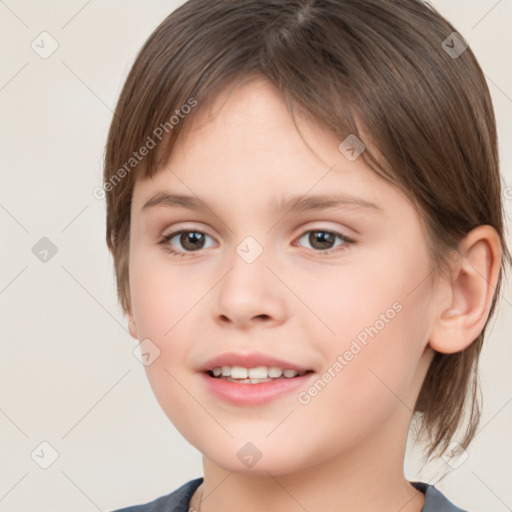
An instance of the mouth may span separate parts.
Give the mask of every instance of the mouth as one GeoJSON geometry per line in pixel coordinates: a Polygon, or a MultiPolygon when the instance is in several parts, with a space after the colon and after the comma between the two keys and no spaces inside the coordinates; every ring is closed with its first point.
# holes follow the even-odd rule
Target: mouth
{"type": "Polygon", "coordinates": [[[224,365],[215,367],[213,369],[206,372],[211,378],[219,379],[224,381],[245,384],[259,384],[267,382],[271,382],[277,380],[286,380],[301,377],[313,371],[311,370],[297,370],[293,368],[284,368],[277,366],[258,366],[249,368],[240,366],[234,366],[224,365]]]}
{"type": "Polygon", "coordinates": [[[233,382],[249,384],[255,384],[267,382],[280,379],[290,379],[301,377],[307,373],[311,373],[313,370],[301,365],[284,360],[268,354],[253,352],[249,353],[237,352],[230,352],[222,354],[207,361],[200,370],[206,373],[213,378],[233,382]]]}
{"type": "Polygon", "coordinates": [[[309,368],[265,354],[257,353],[226,353],[209,360],[200,370],[207,388],[214,396],[232,404],[240,406],[250,406],[263,404],[289,394],[308,383],[315,371],[309,368]]]}

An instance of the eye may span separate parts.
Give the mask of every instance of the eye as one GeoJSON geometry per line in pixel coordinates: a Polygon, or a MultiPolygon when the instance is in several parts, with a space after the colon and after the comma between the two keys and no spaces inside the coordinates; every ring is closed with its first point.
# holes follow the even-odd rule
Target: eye
{"type": "Polygon", "coordinates": [[[192,230],[178,230],[170,233],[164,236],[160,242],[166,251],[176,255],[184,256],[188,252],[195,252],[205,248],[205,241],[206,237],[211,239],[211,237],[203,232],[192,230]],[[176,249],[176,244],[179,244],[185,250],[176,249]],[[173,238],[175,240],[173,245],[173,238]]]}
{"type": "Polygon", "coordinates": [[[308,230],[299,238],[299,242],[304,239],[310,244],[311,248],[316,250],[316,252],[323,252],[329,254],[336,253],[347,249],[349,245],[353,244],[354,241],[339,232],[325,229],[308,230]],[[341,242],[337,245],[334,245],[337,237],[341,242]]]}
{"type": "MultiPolygon", "coordinates": [[[[213,240],[210,236],[201,231],[181,229],[183,230],[174,231],[164,236],[160,242],[166,252],[170,253],[175,256],[185,257],[189,253],[197,252],[203,249],[210,247],[205,244],[207,238],[213,240]]],[[[319,252],[328,255],[346,250],[354,241],[341,233],[336,231],[325,229],[317,229],[304,232],[299,239],[299,242],[305,240],[315,252],[319,252]],[[335,245],[337,239],[341,240],[339,244],[335,245]]]]}

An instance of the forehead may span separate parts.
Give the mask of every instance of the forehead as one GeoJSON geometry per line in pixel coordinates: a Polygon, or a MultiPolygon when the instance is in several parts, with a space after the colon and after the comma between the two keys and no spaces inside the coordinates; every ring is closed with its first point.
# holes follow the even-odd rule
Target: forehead
{"type": "MultiPolygon", "coordinates": [[[[273,84],[265,78],[258,76],[249,76],[242,80],[230,83],[215,94],[199,104],[190,122],[185,123],[177,145],[177,152],[186,152],[190,147],[199,145],[205,141],[220,140],[224,143],[223,149],[228,149],[233,152],[243,144],[246,149],[251,146],[255,147],[270,143],[270,148],[276,152],[282,145],[295,140],[298,134],[291,115],[286,105],[283,93],[273,84]],[[269,140],[264,135],[276,130],[280,131],[278,139],[269,140]]],[[[300,107],[295,104],[294,109],[299,109],[298,117],[303,120],[308,116],[307,124],[319,124],[300,107]]]]}
{"type": "Polygon", "coordinates": [[[133,201],[138,211],[157,193],[173,192],[190,196],[220,196],[234,205],[249,207],[250,199],[265,198],[265,204],[284,205],[285,197],[334,193],[347,196],[359,196],[360,203],[376,204],[383,194],[382,187],[390,185],[375,174],[360,158],[352,162],[339,150],[340,140],[304,111],[295,111],[296,125],[279,90],[265,79],[253,78],[223,90],[206,104],[201,105],[180,136],[167,163],[150,179],[139,179],[136,184],[133,201]]]}

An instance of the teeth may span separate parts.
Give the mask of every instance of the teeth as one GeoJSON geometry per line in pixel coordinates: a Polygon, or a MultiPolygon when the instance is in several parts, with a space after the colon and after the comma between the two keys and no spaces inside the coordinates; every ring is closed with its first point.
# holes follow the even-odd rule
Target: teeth
{"type": "Polygon", "coordinates": [[[237,366],[233,366],[231,369],[231,373],[230,374],[231,378],[236,379],[246,379],[248,376],[248,370],[245,368],[237,366]]]}
{"type": "Polygon", "coordinates": [[[222,380],[228,380],[226,381],[232,382],[248,384],[254,384],[266,382],[269,382],[273,379],[265,378],[261,378],[263,379],[257,378],[237,379],[235,379],[231,377],[227,377],[222,380]]]}
{"type": "Polygon", "coordinates": [[[285,369],[277,367],[270,367],[262,366],[251,368],[246,368],[239,366],[223,366],[221,367],[217,367],[212,370],[213,375],[220,378],[225,377],[225,380],[236,381],[240,382],[253,383],[264,382],[282,377],[287,378],[291,378],[302,375],[306,372],[299,372],[294,369],[285,369]]]}
{"type": "Polygon", "coordinates": [[[270,367],[268,371],[268,376],[272,378],[278,378],[282,376],[283,371],[281,368],[275,367],[270,367]]]}
{"type": "MultiPolygon", "coordinates": [[[[264,379],[268,377],[268,368],[264,366],[259,366],[261,367],[252,368],[248,370],[248,377],[254,379],[264,379]]],[[[234,377],[232,373],[231,375],[233,377],[234,377]]]]}

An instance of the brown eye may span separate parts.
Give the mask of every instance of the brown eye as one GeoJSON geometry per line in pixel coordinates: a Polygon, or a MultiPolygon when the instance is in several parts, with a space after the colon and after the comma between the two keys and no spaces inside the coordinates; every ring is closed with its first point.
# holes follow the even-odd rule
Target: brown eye
{"type": "Polygon", "coordinates": [[[319,249],[328,249],[332,248],[332,245],[335,241],[335,237],[332,233],[319,231],[313,231],[309,233],[308,241],[314,248],[319,249]]]}
{"type": "Polygon", "coordinates": [[[300,237],[299,241],[306,240],[310,247],[318,252],[336,252],[343,249],[350,244],[354,242],[342,234],[341,233],[329,230],[323,230],[319,229],[317,230],[310,230],[306,232],[300,237]],[[334,245],[336,243],[336,239],[340,239],[341,243],[334,245]]]}
{"type": "Polygon", "coordinates": [[[196,232],[182,232],[179,237],[179,241],[186,250],[196,250],[201,248],[204,244],[204,234],[196,232]]]}
{"type": "Polygon", "coordinates": [[[183,230],[171,233],[165,236],[161,243],[165,245],[173,252],[193,252],[205,248],[205,243],[206,237],[211,238],[204,233],[197,231],[191,231],[183,230]]]}

